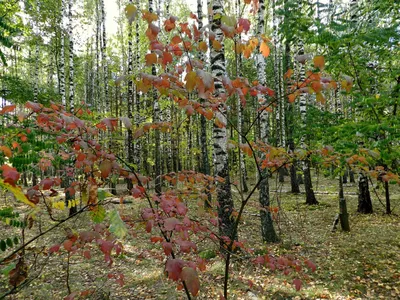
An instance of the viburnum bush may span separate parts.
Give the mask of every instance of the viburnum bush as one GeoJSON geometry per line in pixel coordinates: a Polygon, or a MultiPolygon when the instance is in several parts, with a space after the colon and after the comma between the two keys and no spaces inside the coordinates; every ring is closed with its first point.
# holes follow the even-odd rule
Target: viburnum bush
{"type": "MultiPolygon", "coordinates": [[[[64,223],[82,214],[90,214],[91,224],[86,230],[79,232],[66,232],[63,242],[45,246],[42,256],[56,256],[62,253],[77,255],[90,259],[94,250],[103,253],[105,264],[111,268],[115,257],[124,252],[124,238],[128,235],[135,236],[141,232],[132,232],[130,215],[122,215],[116,210],[107,211],[104,206],[108,203],[100,189],[118,177],[132,182],[133,187],[130,192],[134,199],[147,201],[147,206],[141,213],[141,220],[147,233],[151,233],[150,242],[158,245],[165,256],[165,270],[168,278],[176,282],[179,289],[183,289],[189,299],[199,293],[201,284],[198,273],[207,270],[207,260],[198,255],[198,243],[209,240],[221,246],[219,255],[225,263],[224,294],[221,298],[227,298],[231,258],[234,253],[248,257],[254,264],[281,271],[285,274],[298,273],[293,283],[297,291],[302,287],[301,277],[307,275],[306,270],[315,271],[316,267],[310,260],[302,260],[292,257],[276,257],[270,254],[257,256],[249,244],[237,237],[245,207],[252,199],[263,177],[261,170],[267,169],[273,172],[311,154],[322,158],[325,164],[338,166],[343,163],[343,154],[336,153],[332,147],[326,147],[313,151],[288,153],[285,149],[273,147],[260,141],[251,141],[243,134],[244,144],[229,141],[229,148],[238,147],[253,160],[261,177],[246,195],[241,195],[239,208],[233,211],[234,229],[232,236],[224,236],[220,234],[216,205],[199,210],[225,179],[190,170],[163,174],[164,187],[161,193],[152,192],[152,179],[137,172],[134,166],[109,149],[108,145],[101,142],[101,137],[117,130],[120,122],[128,129],[132,130],[134,139],[139,139],[153,129],[169,134],[178,125],[171,122],[158,122],[141,124],[136,128],[128,117],[110,117],[94,123],[89,107],[82,105],[70,113],[60,104],[52,103],[48,106],[28,101],[23,108],[12,105],[4,106],[0,113],[8,134],[1,137],[0,149],[3,153],[0,184],[26,206],[23,217],[13,210],[0,210],[0,217],[7,225],[22,228],[22,238],[10,237],[0,242],[1,250],[10,249],[0,263],[9,265],[11,261],[16,261],[9,273],[10,293],[17,292],[29,279],[29,262],[26,258],[27,247],[42,236],[50,233],[64,223]],[[47,213],[53,223],[44,231],[30,239],[25,238],[26,231],[31,227],[39,211],[47,213]],[[43,174],[39,182],[24,190],[19,183],[27,165],[32,165],[43,174]],[[68,200],[51,200],[62,190],[69,196],[68,200]],[[30,159],[33,147],[39,147],[40,155],[30,159]],[[37,136],[45,137],[43,144],[37,145],[37,136]],[[74,208],[67,217],[59,213],[74,208]]],[[[323,73],[324,57],[318,56],[313,59],[313,70],[306,72],[306,79],[299,83],[290,69],[286,74],[288,89],[284,99],[277,99],[272,89],[242,77],[232,78],[215,78],[204,66],[208,63],[199,59],[196,53],[207,53],[210,45],[217,49],[224,41],[218,40],[208,27],[198,30],[196,24],[180,23],[176,17],[172,16],[165,20],[162,28],[157,26],[158,15],[147,11],[139,11],[132,3],[126,7],[126,15],[130,22],[134,22],[140,17],[147,21],[146,35],[149,41],[149,52],[145,57],[146,66],[156,65],[159,70],[157,75],[142,73],[134,80],[138,91],[144,93],[156,91],[169,99],[188,116],[198,113],[219,127],[226,126],[216,113],[224,106],[230,97],[238,96],[244,106],[248,97],[267,97],[266,103],[260,103],[258,117],[263,111],[272,112],[277,101],[295,101],[300,94],[315,94],[317,101],[324,103],[326,90],[337,88],[336,82],[323,73]],[[226,92],[215,97],[215,80],[221,80],[226,92]],[[162,41],[159,37],[162,30],[165,34],[162,41]]],[[[249,60],[257,50],[265,57],[270,55],[269,39],[263,35],[249,36],[250,20],[243,18],[222,18],[222,28],[225,40],[232,39],[235,53],[249,60]]],[[[361,167],[368,164],[364,154],[349,157],[347,163],[361,167]]],[[[91,295],[91,290],[71,291],[67,281],[69,295],[66,299],[91,295]]],[[[108,277],[123,286],[124,275],[110,270],[108,277]]],[[[398,180],[395,174],[384,173],[387,178],[398,180]]],[[[378,176],[381,169],[377,167],[374,174],[378,176]]],[[[117,81],[130,79],[123,75],[117,81]]],[[[191,14],[193,20],[197,20],[197,15],[191,14]]]]}

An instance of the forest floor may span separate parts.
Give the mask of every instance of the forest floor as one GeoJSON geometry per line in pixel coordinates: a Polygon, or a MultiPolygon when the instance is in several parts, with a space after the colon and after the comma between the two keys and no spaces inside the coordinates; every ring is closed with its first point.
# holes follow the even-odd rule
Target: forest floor
{"type": "MultiPolygon", "coordinates": [[[[345,184],[345,197],[347,201],[351,231],[346,234],[339,229],[332,233],[332,224],[338,209],[337,180],[319,178],[319,183],[314,185],[319,205],[307,207],[304,203],[304,194],[295,195],[288,193],[290,183],[278,184],[274,178],[270,181],[272,201],[272,206],[281,206],[279,213],[275,217],[276,227],[282,242],[271,245],[265,245],[260,241],[257,194],[246,209],[239,236],[259,254],[285,255],[301,260],[309,259],[315,263],[317,270],[302,279],[303,285],[300,291],[296,291],[292,283],[298,275],[293,273],[288,275],[249,263],[248,259],[234,259],[230,276],[229,293],[231,299],[400,299],[400,190],[398,186],[391,185],[393,215],[385,215],[383,206],[377,196],[384,202],[383,190],[379,188],[375,194],[371,188],[371,195],[373,199],[374,213],[370,215],[363,215],[356,213],[357,205],[356,184],[345,184]]],[[[167,279],[164,273],[165,256],[159,243],[155,244],[150,242],[150,234],[146,233],[140,222],[140,210],[146,206],[146,202],[135,199],[133,203],[111,205],[119,210],[121,215],[132,217],[132,234],[124,242],[124,254],[115,258],[111,270],[104,261],[104,255],[99,252],[88,260],[80,255],[72,255],[70,259],[69,283],[72,291],[82,291],[86,289],[97,290],[89,299],[185,299],[184,292],[176,290],[176,284],[167,279]],[[110,273],[123,273],[125,285],[121,286],[113,280],[106,277],[110,273]]],[[[7,299],[64,299],[68,294],[66,286],[66,268],[67,256],[64,251],[57,255],[37,256],[37,267],[29,269],[29,274],[36,278],[15,295],[7,296],[7,299]]],[[[208,258],[206,271],[200,273],[201,288],[197,299],[218,299],[222,291],[224,268],[223,260],[214,254],[218,245],[204,241],[198,247],[203,256],[208,258]]],[[[65,233],[60,229],[38,240],[30,249],[39,254],[44,244],[48,247],[65,239],[65,233]]],[[[65,223],[63,227],[78,231],[83,230],[88,221],[87,215],[81,215],[72,221],[65,223]]],[[[7,276],[0,274],[0,296],[10,288],[7,276]]],[[[33,226],[32,235],[38,232],[38,226],[33,226]]],[[[3,239],[5,233],[0,234],[3,239]]]]}

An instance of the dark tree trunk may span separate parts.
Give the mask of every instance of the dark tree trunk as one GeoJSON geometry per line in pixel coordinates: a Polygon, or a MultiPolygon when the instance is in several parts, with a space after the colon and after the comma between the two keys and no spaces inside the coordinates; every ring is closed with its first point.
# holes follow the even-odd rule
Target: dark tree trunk
{"type": "Polygon", "coordinates": [[[358,207],[357,212],[365,214],[368,214],[373,213],[372,203],[370,195],[368,180],[368,177],[361,173],[359,174],[358,183],[358,207]]]}
{"type": "Polygon", "coordinates": [[[276,233],[273,225],[273,221],[270,210],[270,205],[269,184],[264,181],[268,181],[268,171],[265,169],[262,175],[264,177],[260,184],[260,195],[259,200],[261,207],[260,211],[261,225],[261,234],[264,242],[270,243],[274,243],[280,241],[276,233]]]}
{"type": "Polygon", "coordinates": [[[279,183],[283,183],[285,182],[284,180],[285,172],[286,172],[284,167],[282,167],[279,169],[278,176],[279,183]]]}
{"type": "Polygon", "coordinates": [[[348,183],[348,177],[349,171],[347,167],[342,177],[342,183],[348,183]]]}
{"type": "Polygon", "coordinates": [[[349,168],[349,173],[350,183],[355,183],[355,181],[354,172],[350,169],[349,168]]]}
{"type": "Polygon", "coordinates": [[[340,209],[339,216],[341,227],[343,231],[350,231],[349,220],[348,221],[347,205],[345,197],[344,199],[343,183],[342,178],[343,177],[339,176],[339,207],[340,209]]]}
{"type": "Polygon", "coordinates": [[[389,185],[388,181],[385,181],[385,192],[386,208],[386,214],[391,214],[391,205],[390,200],[389,185]]]}
{"type": "Polygon", "coordinates": [[[303,168],[304,174],[304,183],[306,195],[306,204],[310,205],[314,205],[318,204],[318,202],[316,198],[313,190],[311,177],[310,164],[309,158],[308,158],[303,162],[304,166],[303,168]]]}

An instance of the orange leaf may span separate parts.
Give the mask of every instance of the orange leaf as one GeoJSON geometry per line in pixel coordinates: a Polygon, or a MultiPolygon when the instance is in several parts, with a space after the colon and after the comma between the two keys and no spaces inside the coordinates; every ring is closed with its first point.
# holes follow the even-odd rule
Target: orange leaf
{"type": "Polygon", "coordinates": [[[293,71],[294,70],[290,69],[284,74],[284,78],[289,79],[291,76],[292,78],[293,72],[293,71]]]}
{"type": "Polygon", "coordinates": [[[149,53],[151,54],[146,54],[145,58],[146,64],[147,66],[151,66],[153,64],[157,62],[157,55],[154,53],[149,53]]]}
{"type": "Polygon", "coordinates": [[[263,55],[264,57],[268,57],[270,54],[270,49],[268,45],[264,42],[262,42],[260,46],[260,51],[263,55]]]}
{"type": "Polygon", "coordinates": [[[3,114],[8,113],[14,111],[14,110],[16,107],[16,105],[7,105],[9,106],[4,106],[0,112],[0,115],[5,115],[3,114]]]}
{"type": "Polygon", "coordinates": [[[158,20],[158,16],[157,15],[146,10],[142,11],[142,18],[145,20],[149,23],[154,22],[152,21],[156,21],[158,20]]]}
{"type": "Polygon", "coordinates": [[[164,52],[163,55],[163,65],[167,65],[167,64],[172,62],[172,54],[168,52],[164,52]]]}
{"type": "Polygon", "coordinates": [[[5,145],[1,146],[0,145],[0,149],[4,154],[4,155],[10,158],[11,156],[12,158],[12,153],[10,148],[7,146],[3,146],[5,145]]]}
{"type": "Polygon", "coordinates": [[[100,168],[102,178],[107,178],[111,171],[112,167],[112,162],[109,160],[105,160],[103,161],[102,161],[99,167],[99,170],[100,168]]]}
{"type": "Polygon", "coordinates": [[[222,48],[222,46],[220,42],[216,40],[213,40],[212,44],[214,49],[217,51],[220,51],[222,48]]]}
{"type": "Polygon", "coordinates": [[[290,94],[289,93],[288,98],[289,103],[293,103],[294,102],[296,98],[296,94],[290,94]]]}
{"type": "Polygon", "coordinates": [[[211,120],[213,118],[213,114],[212,110],[208,109],[206,111],[205,109],[204,115],[207,120],[211,120]]]}
{"type": "Polygon", "coordinates": [[[314,91],[315,93],[319,93],[322,89],[323,88],[322,84],[318,81],[315,81],[311,83],[311,87],[314,91]]]}
{"type": "Polygon", "coordinates": [[[245,58],[249,58],[250,57],[252,52],[252,48],[248,46],[247,48],[246,46],[243,52],[243,54],[245,58]]]}
{"type": "Polygon", "coordinates": [[[315,56],[313,60],[314,64],[315,67],[320,69],[321,70],[323,69],[325,65],[325,61],[323,56],[315,56]]]}
{"type": "Polygon", "coordinates": [[[206,42],[202,41],[200,43],[199,41],[198,48],[199,50],[205,52],[207,51],[208,47],[206,42]]]}
{"type": "Polygon", "coordinates": [[[174,36],[171,40],[171,44],[173,45],[178,44],[183,41],[182,40],[179,36],[174,36]]]}

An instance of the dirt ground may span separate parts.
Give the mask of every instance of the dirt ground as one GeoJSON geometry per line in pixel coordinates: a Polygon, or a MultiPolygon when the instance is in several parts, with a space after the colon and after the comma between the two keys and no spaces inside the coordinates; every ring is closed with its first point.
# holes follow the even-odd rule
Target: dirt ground
{"type": "MultiPolygon", "coordinates": [[[[274,214],[276,229],[281,239],[281,243],[270,245],[263,244],[260,240],[257,193],[246,208],[238,237],[252,247],[255,254],[287,255],[300,260],[310,259],[317,267],[315,274],[307,271],[302,278],[303,288],[297,293],[292,283],[299,275],[292,273],[287,275],[250,263],[251,258],[235,255],[232,265],[229,293],[231,299],[400,299],[400,190],[398,186],[391,185],[393,215],[384,215],[384,196],[382,188],[371,189],[375,214],[363,215],[356,213],[357,205],[356,184],[345,184],[345,196],[347,200],[351,229],[351,233],[332,232],[332,224],[338,209],[337,182],[333,178],[315,178],[314,188],[320,205],[309,207],[304,204],[304,194],[294,195],[288,192],[290,183],[279,184],[274,177],[270,179],[272,206],[280,207],[279,213],[274,214]]],[[[147,206],[145,201],[125,197],[133,203],[121,204],[108,204],[107,210],[117,209],[129,226],[130,234],[125,238],[123,254],[113,257],[114,263],[110,269],[104,261],[104,255],[93,246],[92,257],[88,259],[76,253],[69,258],[69,284],[72,292],[93,291],[86,299],[186,299],[185,294],[177,289],[177,284],[168,280],[164,272],[165,257],[159,243],[150,243],[150,234],[146,233],[140,217],[141,209],[147,206]],[[124,285],[120,286],[114,278],[108,278],[110,274],[124,274],[124,285]]],[[[45,249],[65,239],[65,231],[79,232],[87,227],[90,221],[88,214],[84,213],[35,241],[27,249],[27,260],[30,266],[27,284],[16,295],[8,295],[5,299],[64,299],[68,294],[66,283],[66,269],[68,258],[65,251],[49,255],[45,249]]],[[[198,252],[207,259],[207,270],[200,273],[201,289],[196,299],[219,299],[222,290],[224,265],[223,260],[216,253],[218,246],[207,239],[199,244],[198,252]]],[[[52,222],[43,214],[38,213],[32,229],[26,232],[28,236],[33,236],[51,226],[52,222]]],[[[8,282],[7,268],[13,261],[1,265],[0,297],[12,288],[8,282]]],[[[2,226],[1,238],[18,233],[15,228],[2,226]]],[[[5,194],[2,198],[4,206],[13,204],[5,194]]],[[[125,188],[122,184],[118,189],[121,194],[125,188]]],[[[234,192],[235,199],[239,201],[238,193],[234,192]]],[[[189,207],[197,206],[195,201],[189,207]]],[[[2,252],[2,258],[9,252],[2,252]]]]}

